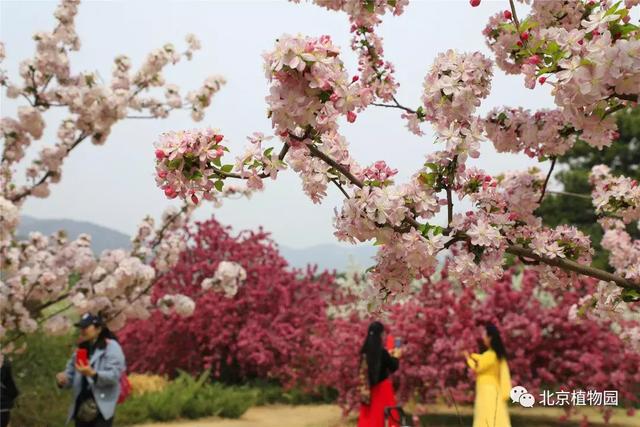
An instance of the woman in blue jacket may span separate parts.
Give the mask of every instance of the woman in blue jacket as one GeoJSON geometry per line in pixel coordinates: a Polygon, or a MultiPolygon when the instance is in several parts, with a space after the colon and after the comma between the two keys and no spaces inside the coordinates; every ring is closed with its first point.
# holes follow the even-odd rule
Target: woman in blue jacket
{"type": "Polygon", "coordinates": [[[76,357],[76,353],[71,357],[65,370],[56,375],[58,386],[72,389],[74,398],[70,408],[67,423],[73,418],[76,427],[112,427],[114,418],[115,409],[120,392],[120,378],[126,368],[125,359],[123,352],[116,338],[104,323],[101,317],[86,313],[76,325],[79,329],[79,349],[86,349],[88,363],[84,363],[76,357]]]}

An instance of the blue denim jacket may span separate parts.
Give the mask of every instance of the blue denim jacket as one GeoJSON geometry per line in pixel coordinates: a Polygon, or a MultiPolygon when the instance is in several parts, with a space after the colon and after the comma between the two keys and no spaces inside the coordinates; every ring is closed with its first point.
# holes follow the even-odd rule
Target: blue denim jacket
{"type": "MultiPolygon", "coordinates": [[[[115,409],[120,392],[120,377],[126,369],[124,353],[116,340],[108,340],[105,349],[96,348],[90,359],[90,364],[97,373],[97,381],[89,377],[87,379],[98,408],[103,417],[108,420],[114,416],[115,409]]],[[[69,410],[67,423],[72,419],[75,412],[75,407],[77,399],[82,389],[82,374],[77,373],[75,367],[75,352],[68,361],[65,373],[69,380],[66,387],[73,389],[73,400],[69,410]]]]}

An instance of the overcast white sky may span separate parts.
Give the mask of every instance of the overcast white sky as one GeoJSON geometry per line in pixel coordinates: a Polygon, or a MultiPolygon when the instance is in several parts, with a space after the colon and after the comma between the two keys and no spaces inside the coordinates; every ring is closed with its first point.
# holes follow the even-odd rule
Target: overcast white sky
{"type": "MultiPolygon", "coordinates": [[[[104,146],[98,147],[87,144],[77,148],[65,163],[61,183],[52,186],[52,195],[46,199],[29,199],[23,213],[41,218],[65,218],[89,221],[131,234],[145,214],[159,215],[170,203],[156,186],[153,177],[153,142],[162,131],[209,126],[221,128],[234,149],[241,150],[253,131],[271,132],[264,99],[267,89],[261,54],[272,47],[275,39],[283,33],[314,35],[329,34],[342,49],[342,57],[353,75],[357,58],[349,48],[350,33],[346,14],[327,11],[312,4],[295,4],[284,1],[162,1],[128,0],[124,1],[89,1],[82,3],[76,22],[82,45],[81,51],[71,57],[73,71],[92,70],[109,79],[114,56],[128,54],[136,67],[150,50],[170,41],[183,48],[185,34],[192,32],[202,41],[203,47],[191,62],[183,62],[166,73],[167,80],[178,84],[183,92],[199,86],[209,74],[223,74],[229,82],[216,97],[203,122],[195,124],[184,111],[163,120],[134,120],[118,123],[104,146]]],[[[385,42],[385,56],[395,64],[400,83],[399,100],[406,105],[418,107],[423,79],[437,53],[452,48],[464,51],[479,50],[489,55],[481,33],[489,16],[507,5],[507,1],[483,1],[480,7],[472,9],[467,1],[412,1],[402,17],[386,16],[380,32],[385,42]]],[[[322,205],[315,205],[302,193],[299,179],[293,172],[286,172],[274,182],[267,181],[266,190],[249,200],[227,201],[219,210],[208,204],[199,209],[196,218],[203,219],[215,214],[219,220],[238,229],[265,226],[279,243],[296,248],[334,242],[332,222],[334,208],[341,205],[340,193],[331,188],[329,196],[322,205]]],[[[353,124],[343,123],[341,130],[350,142],[355,158],[365,165],[381,158],[400,171],[399,180],[405,180],[423,163],[425,154],[435,150],[430,127],[425,137],[417,138],[406,130],[397,110],[372,107],[353,124]]],[[[3,66],[15,77],[19,62],[33,53],[32,33],[51,29],[54,22],[52,15],[56,3],[52,1],[2,1],[0,5],[0,35],[8,54],[3,66]]],[[[547,88],[525,89],[521,77],[506,76],[494,68],[493,91],[481,108],[483,113],[498,105],[519,105],[529,108],[552,107],[552,100],[547,88]]],[[[491,172],[522,168],[538,163],[523,156],[497,154],[487,142],[480,158],[472,163],[491,172]]],[[[32,147],[34,152],[44,145],[52,143],[59,114],[50,112],[46,136],[32,147]]],[[[17,104],[7,99],[2,92],[2,115],[13,115],[17,104]]]]}

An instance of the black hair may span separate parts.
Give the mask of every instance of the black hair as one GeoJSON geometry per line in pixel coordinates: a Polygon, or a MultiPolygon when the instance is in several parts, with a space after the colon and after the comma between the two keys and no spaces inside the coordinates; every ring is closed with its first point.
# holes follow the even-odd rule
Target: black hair
{"type": "Polygon", "coordinates": [[[490,339],[490,345],[497,355],[498,359],[507,359],[508,356],[499,331],[497,327],[492,323],[486,323],[485,328],[487,335],[490,339]]]}
{"type": "Polygon", "coordinates": [[[361,357],[366,357],[368,372],[369,385],[372,386],[378,383],[381,373],[381,366],[383,350],[382,339],[382,334],[384,331],[384,327],[382,323],[378,321],[374,321],[369,325],[367,335],[362,346],[360,351],[361,357]]]}
{"type": "MultiPolygon", "coordinates": [[[[113,340],[118,342],[118,338],[103,322],[98,324],[94,324],[95,327],[100,327],[101,330],[96,340],[95,344],[95,348],[104,349],[106,348],[108,340],[113,340]]],[[[87,342],[84,342],[79,345],[80,348],[88,348],[91,344],[87,342]]]]}

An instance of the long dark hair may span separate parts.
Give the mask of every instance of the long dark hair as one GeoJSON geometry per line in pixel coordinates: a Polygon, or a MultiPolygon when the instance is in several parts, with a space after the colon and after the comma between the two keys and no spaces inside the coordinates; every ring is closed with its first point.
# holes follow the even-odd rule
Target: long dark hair
{"type": "Polygon", "coordinates": [[[485,326],[486,333],[490,340],[491,349],[493,349],[499,359],[507,359],[508,356],[499,331],[497,327],[492,323],[487,323],[485,326]]]}
{"type": "Polygon", "coordinates": [[[378,383],[381,373],[381,365],[383,349],[382,338],[382,334],[384,331],[384,327],[382,323],[378,321],[374,321],[369,325],[367,335],[362,346],[360,351],[361,357],[365,357],[367,362],[369,384],[372,386],[378,383]]]}

